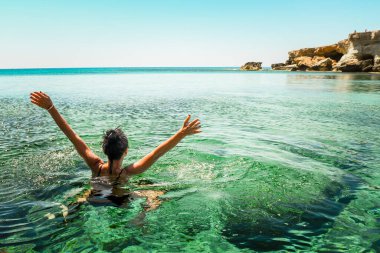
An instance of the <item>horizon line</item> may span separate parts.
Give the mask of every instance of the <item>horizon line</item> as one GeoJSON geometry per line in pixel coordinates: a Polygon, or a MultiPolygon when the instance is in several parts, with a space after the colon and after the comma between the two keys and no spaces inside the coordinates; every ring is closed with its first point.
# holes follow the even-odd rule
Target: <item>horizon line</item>
{"type": "MultiPolygon", "coordinates": [[[[0,68],[0,70],[31,70],[50,69],[96,69],[117,68],[240,68],[240,66],[119,66],[95,67],[91,67],[88,66],[84,67],[40,67],[12,68],[0,68]]],[[[269,66],[262,66],[265,67],[271,67],[269,66]]]]}

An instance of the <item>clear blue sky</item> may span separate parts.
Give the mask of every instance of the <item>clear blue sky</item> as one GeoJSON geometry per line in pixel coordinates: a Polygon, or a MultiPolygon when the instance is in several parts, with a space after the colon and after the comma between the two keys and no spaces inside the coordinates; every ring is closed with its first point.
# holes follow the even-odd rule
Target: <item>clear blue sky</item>
{"type": "Polygon", "coordinates": [[[349,0],[308,1],[292,0],[133,0],[0,0],[0,68],[112,66],[238,66],[248,61],[263,61],[265,66],[286,60],[288,50],[334,43],[345,38],[350,32],[380,29],[380,0],[355,1],[349,0]]]}

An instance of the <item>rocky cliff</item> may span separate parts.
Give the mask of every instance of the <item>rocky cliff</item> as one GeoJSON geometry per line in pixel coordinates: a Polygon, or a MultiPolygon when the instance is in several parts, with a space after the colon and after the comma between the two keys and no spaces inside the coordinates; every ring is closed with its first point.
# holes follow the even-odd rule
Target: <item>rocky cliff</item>
{"type": "Polygon", "coordinates": [[[293,50],[288,53],[289,57],[285,63],[272,64],[272,69],[277,70],[287,70],[294,71],[298,70],[303,71],[331,71],[354,72],[380,72],[380,30],[367,32],[355,33],[350,34],[349,38],[338,42],[338,43],[326,46],[311,48],[305,48],[298,50],[293,50]]]}

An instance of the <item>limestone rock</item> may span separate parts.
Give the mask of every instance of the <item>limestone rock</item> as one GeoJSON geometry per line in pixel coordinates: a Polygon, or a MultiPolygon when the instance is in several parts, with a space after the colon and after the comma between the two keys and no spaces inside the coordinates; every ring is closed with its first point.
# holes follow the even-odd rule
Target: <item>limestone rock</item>
{"type": "Polygon", "coordinates": [[[337,43],[338,45],[337,53],[338,52],[342,54],[342,55],[347,54],[350,44],[350,43],[349,39],[346,39],[342,40],[337,43]]]}
{"type": "Polygon", "coordinates": [[[305,70],[310,69],[313,64],[312,57],[306,56],[302,56],[295,58],[293,61],[297,66],[299,70],[305,70]]]}
{"type": "Polygon", "coordinates": [[[332,60],[329,58],[325,58],[312,65],[311,69],[317,71],[331,71],[332,69],[333,60],[332,60]]]}
{"type": "Polygon", "coordinates": [[[347,72],[357,72],[361,71],[361,66],[360,62],[357,58],[353,57],[347,57],[347,59],[344,59],[337,64],[336,68],[338,71],[347,72]]]}
{"type": "Polygon", "coordinates": [[[329,58],[326,58],[322,56],[316,56],[312,57],[304,56],[300,56],[302,57],[298,57],[293,60],[293,63],[295,63],[297,67],[297,70],[306,71],[304,70],[323,71],[331,71],[332,69],[333,60],[329,58]]]}
{"type": "Polygon", "coordinates": [[[315,48],[314,55],[323,56],[327,56],[325,55],[331,54],[336,52],[338,48],[338,44],[335,44],[331,45],[320,47],[315,48]]]}
{"type": "Polygon", "coordinates": [[[365,60],[361,61],[361,71],[366,72],[371,72],[373,69],[374,60],[372,59],[367,59],[369,60],[365,60]]]}
{"type": "Polygon", "coordinates": [[[288,54],[289,55],[289,59],[293,59],[304,56],[312,57],[314,54],[315,48],[302,48],[304,49],[290,51],[288,54]]]}
{"type": "Polygon", "coordinates": [[[373,69],[372,71],[376,72],[380,72],[380,54],[379,54],[375,56],[374,59],[374,64],[373,69]]]}
{"type": "Polygon", "coordinates": [[[380,30],[375,31],[358,33],[353,33],[349,35],[349,46],[347,52],[341,59],[336,66],[337,70],[345,72],[380,71],[380,30]]]}
{"type": "Polygon", "coordinates": [[[271,66],[273,70],[277,70],[290,71],[294,71],[298,70],[298,68],[296,64],[291,65],[287,65],[283,63],[278,63],[276,64],[272,64],[271,66]]]}
{"type": "Polygon", "coordinates": [[[274,70],[280,70],[280,68],[282,68],[287,65],[284,63],[274,63],[276,64],[271,64],[271,68],[274,70]]]}
{"type": "Polygon", "coordinates": [[[358,72],[366,72],[371,71],[376,72],[380,72],[380,30],[357,33],[356,32],[349,35],[348,39],[342,40],[335,44],[320,47],[310,48],[306,48],[290,51],[288,59],[284,65],[274,64],[271,69],[278,70],[294,70],[294,65],[296,66],[296,70],[305,71],[309,70],[320,71],[327,71],[358,72]]]}
{"type": "Polygon", "coordinates": [[[261,64],[262,66],[262,62],[248,62],[239,68],[242,70],[253,71],[261,70],[262,69],[261,64]]]}
{"type": "Polygon", "coordinates": [[[297,65],[297,70],[304,71],[311,71],[309,70],[318,71],[331,71],[336,64],[337,61],[339,61],[343,54],[343,52],[347,52],[347,40],[342,40],[336,44],[319,47],[313,48],[305,48],[298,50],[294,50],[289,52],[289,58],[286,62],[285,65],[297,65]]]}
{"type": "Polygon", "coordinates": [[[312,60],[314,64],[319,62],[320,61],[324,60],[325,58],[326,60],[326,57],[320,56],[314,56],[312,59],[312,60]]]}
{"type": "Polygon", "coordinates": [[[345,41],[341,41],[336,44],[312,48],[302,48],[304,49],[290,51],[289,53],[288,53],[290,61],[300,57],[309,57],[313,58],[317,56],[334,59],[335,60],[339,60],[342,56],[347,50],[347,42],[345,41]]]}
{"type": "Polygon", "coordinates": [[[298,69],[297,65],[295,64],[290,64],[292,65],[288,65],[284,66],[284,70],[291,71],[297,71],[298,69]]]}
{"type": "Polygon", "coordinates": [[[343,72],[369,72],[373,70],[374,65],[374,61],[371,59],[363,60],[361,61],[355,58],[351,58],[345,60],[338,65],[337,66],[337,70],[339,70],[343,72]]]}
{"type": "Polygon", "coordinates": [[[343,53],[340,53],[346,49],[340,47],[343,46],[345,46],[345,44],[341,44],[340,46],[339,42],[338,44],[335,44],[321,47],[317,47],[314,53],[315,53],[316,56],[320,56],[326,58],[328,58],[336,60],[340,60],[340,59],[343,55],[343,53]]]}

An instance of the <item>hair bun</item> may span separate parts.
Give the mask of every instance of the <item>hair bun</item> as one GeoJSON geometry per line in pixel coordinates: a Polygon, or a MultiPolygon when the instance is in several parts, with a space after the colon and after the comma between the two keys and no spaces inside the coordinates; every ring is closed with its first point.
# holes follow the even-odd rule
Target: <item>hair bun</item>
{"type": "Polygon", "coordinates": [[[106,138],[108,142],[115,142],[118,138],[118,137],[115,130],[111,129],[112,130],[108,130],[105,135],[105,140],[106,138]]]}

